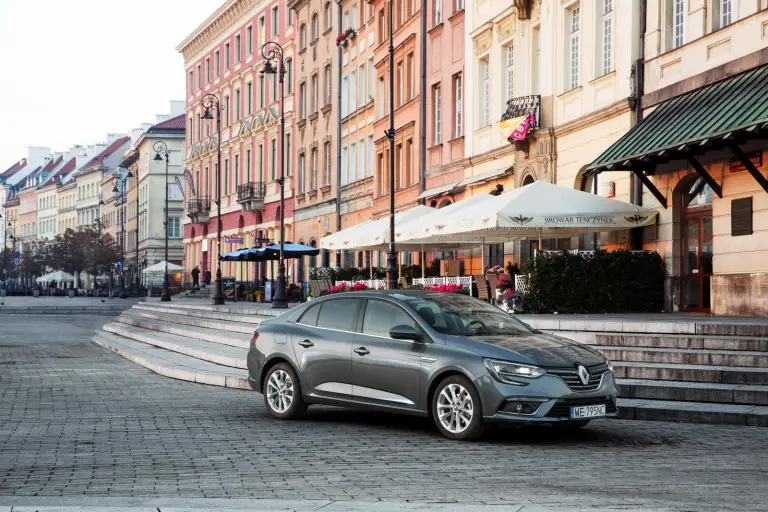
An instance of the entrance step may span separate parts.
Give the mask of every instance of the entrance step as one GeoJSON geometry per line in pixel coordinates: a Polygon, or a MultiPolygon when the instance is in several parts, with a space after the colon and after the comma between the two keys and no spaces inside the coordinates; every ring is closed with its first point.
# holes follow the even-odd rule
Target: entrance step
{"type": "Polygon", "coordinates": [[[259,325],[264,319],[272,318],[271,316],[253,315],[238,314],[196,309],[186,309],[155,304],[141,304],[134,306],[133,310],[181,314],[192,317],[206,318],[210,319],[253,324],[255,326],[259,325]]]}
{"type": "Polygon", "coordinates": [[[149,319],[180,325],[212,329],[223,332],[232,332],[252,335],[256,326],[250,323],[242,323],[238,321],[228,320],[220,320],[188,315],[184,314],[155,311],[144,309],[135,308],[125,312],[126,316],[149,319]]]}
{"type": "Polygon", "coordinates": [[[249,303],[227,303],[226,305],[216,306],[209,304],[198,304],[187,302],[169,302],[163,303],[153,301],[146,304],[149,305],[160,304],[165,307],[183,310],[212,311],[216,312],[246,315],[254,315],[266,317],[275,317],[289,310],[287,309],[272,309],[271,307],[263,305],[245,305],[249,303]]]}
{"type": "Polygon", "coordinates": [[[122,356],[129,360],[161,375],[176,379],[205,384],[234,388],[251,390],[247,380],[247,371],[219,365],[141,342],[118,336],[112,333],[100,331],[93,338],[94,342],[122,356]]]}
{"type": "Polygon", "coordinates": [[[620,398],[630,398],[695,402],[703,402],[729,404],[756,405],[768,406],[768,385],[752,385],[671,381],[634,379],[616,379],[620,398]]]}
{"type": "Polygon", "coordinates": [[[183,325],[157,320],[124,314],[116,318],[117,322],[149,330],[176,335],[193,339],[237,347],[244,349],[249,349],[251,334],[236,332],[223,332],[219,330],[211,328],[196,326],[183,325]]]}
{"type": "Polygon", "coordinates": [[[619,418],[656,421],[691,422],[768,427],[768,407],[757,405],[746,405],[676,401],[618,398],[619,418]]]}
{"type": "Polygon", "coordinates": [[[632,362],[612,361],[615,376],[620,379],[667,380],[690,382],[704,382],[734,384],[768,385],[768,368],[698,365],[663,363],[632,362]]]}
{"type": "Polygon", "coordinates": [[[149,330],[117,322],[113,322],[103,326],[104,331],[126,338],[205,361],[211,362],[219,365],[247,370],[246,356],[247,352],[241,348],[224,345],[156,331],[149,330]]]}
{"type": "Polygon", "coordinates": [[[768,352],[768,337],[763,338],[751,336],[711,336],[680,334],[638,334],[613,332],[547,331],[550,333],[565,337],[585,344],[597,346],[639,347],[693,349],[722,350],[768,352]]]}
{"type": "Polygon", "coordinates": [[[685,349],[637,347],[594,346],[607,357],[612,360],[624,362],[670,363],[675,364],[733,366],[763,368],[768,368],[768,352],[742,351],[685,349]]]}

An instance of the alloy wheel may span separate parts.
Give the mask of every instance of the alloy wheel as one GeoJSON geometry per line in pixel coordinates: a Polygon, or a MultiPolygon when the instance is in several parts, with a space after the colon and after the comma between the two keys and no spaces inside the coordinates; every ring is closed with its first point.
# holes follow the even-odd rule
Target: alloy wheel
{"type": "Polygon", "coordinates": [[[443,388],[438,397],[437,408],[437,412],[440,423],[448,432],[455,434],[459,434],[465,431],[471,424],[474,412],[473,401],[469,391],[462,385],[455,383],[450,383],[443,388]]]}
{"type": "Polygon", "coordinates": [[[281,414],[286,412],[290,407],[294,398],[294,384],[289,374],[283,370],[279,369],[270,374],[267,384],[267,396],[270,407],[276,412],[281,414]]]}

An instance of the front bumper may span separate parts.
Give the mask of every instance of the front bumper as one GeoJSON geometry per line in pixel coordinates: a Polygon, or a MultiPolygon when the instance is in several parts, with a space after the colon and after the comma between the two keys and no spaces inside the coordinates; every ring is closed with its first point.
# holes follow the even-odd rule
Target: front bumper
{"type": "Polygon", "coordinates": [[[548,374],[536,379],[527,380],[527,386],[518,386],[499,382],[487,373],[475,381],[483,406],[483,414],[485,422],[533,422],[552,423],[570,421],[570,408],[576,406],[606,404],[606,417],[614,417],[618,415],[616,403],[617,390],[614,377],[610,372],[605,372],[598,387],[589,391],[574,391],[558,376],[548,374]],[[512,412],[516,409],[510,405],[519,403],[538,404],[534,411],[525,414],[512,412]]]}

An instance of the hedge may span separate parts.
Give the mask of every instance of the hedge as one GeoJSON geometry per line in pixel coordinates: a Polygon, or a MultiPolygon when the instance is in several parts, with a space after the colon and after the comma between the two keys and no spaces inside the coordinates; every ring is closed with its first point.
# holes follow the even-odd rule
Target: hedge
{"type": "Polygon", "coordinates": [[[664,288],[666,270],[663,260],[657,252],[636,252],[623,250],[573,254],[567,253],[539,253],[526,264],[523,273],[529,275],[528,291],[523,297],[522,304],[525,313],[606,313],[659,312],[663,310],[664,288]]]}

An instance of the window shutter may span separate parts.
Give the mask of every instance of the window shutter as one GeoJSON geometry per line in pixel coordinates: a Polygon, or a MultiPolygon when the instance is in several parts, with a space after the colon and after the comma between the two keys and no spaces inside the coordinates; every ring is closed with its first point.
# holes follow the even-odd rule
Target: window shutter
{"type": "Polygon", "coordinates": [[[746,197],[748,198],[735,199],[731,201],[731,235],[736,236],[749,235],[753,234],[753,197],[746,197]]]}

